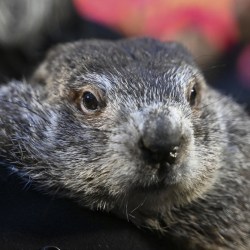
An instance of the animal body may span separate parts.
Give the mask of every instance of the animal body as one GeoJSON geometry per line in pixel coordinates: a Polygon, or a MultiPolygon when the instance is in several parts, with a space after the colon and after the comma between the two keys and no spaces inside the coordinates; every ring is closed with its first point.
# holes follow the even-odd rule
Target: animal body
{"type": "Polygon", "coordinates": [[[222,95],[208,86],[190,54],[181,46],[175,43],[164,43],[148,38],[139,38],[117,41],[85,40],[58,46],[49,53],[30,81],[32,84],[13,82],[0,88],[0,154],[3,159],[15,164],[13,171],[30,181],[40,190],[74,199],[82,205],[94,209],[110,211],[134,223],[139,227],[148,227],[166,234],[182,249],[250,249],[250,119],[244,109],[228,97],[222,95]]]}

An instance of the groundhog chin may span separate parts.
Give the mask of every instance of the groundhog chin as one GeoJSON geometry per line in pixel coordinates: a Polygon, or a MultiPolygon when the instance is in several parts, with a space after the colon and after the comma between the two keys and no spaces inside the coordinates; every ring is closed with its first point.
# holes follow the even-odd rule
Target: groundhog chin
{"type": "Polygon", "coordinates": [[[107,187],[106,196],[103,191],[104,198],[100,197],[96,204],[98,209],[105,210],[116,210],[118,214],[126,214],[132,217],[141,217],[142,213],[146,217],[149,215],[155,217],[156,215],[163,214],[171,210],[171,208],[185,205],[192,202],[198,198],[203,196],[210,187],[211,181],[214,177],[214,174],[205,175],[203,170],[199,172],[184,162],[182,166],[177,166],[167,173],[165,174],[164,178],[149,178],[149,176],[138,175],[132,180],[137,182],[132,185],[129,181],[117,186],[116,195],[112,195],[114,192],[114,187],[112,190],[107,187]],[[197,173],[189,174],[193,171],[197,173]]]}
{"type": "Polygon", "coordinates": [[[182,181],[170,184],[167,180],[162,183],[149,186],[145,188],[141,187],[137,187],[130,191],[130,193],[121,197],[120,199],[116,200],[115,206],[111,210],[117,215],[135,224],[139,227],[145,227],[160,231],[164,231],[165,227],[171,224],[171,213],[172,209],[180,209],[204,196],[211,187],[208,180],[203,179],[203,181],[197,179],[192,183],[184,178],[182,181]]]}

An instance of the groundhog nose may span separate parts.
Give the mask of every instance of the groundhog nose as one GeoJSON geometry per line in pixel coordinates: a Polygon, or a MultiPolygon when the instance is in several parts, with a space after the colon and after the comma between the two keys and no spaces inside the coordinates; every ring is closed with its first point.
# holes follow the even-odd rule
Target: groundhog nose
{"type": "Polygon", "coordinates": [[[161,116],[150,120],[145,124],[143,132],[139,142],[139,146],[143,154],[143,158],[151,163],[169,163],[171,165],[175,163],[179,155],[182,142],[182,130],[181,126],[179,122],[174,122],[172,118],[166,117],[161,116]]]}
{"type": "Polygon", "coordinates": [[[177,142],[166,141],[165,143],[155,141],[154,143],[148,143],[148,141],[143,138],[142,138],[139,143],[140,148],[143,154],[143,156],[144,160],[148,161],[148,162],[156,164],[157,163],[169,163],[170,165],[174,164],[178,156],[180,144],[177,142]]]}

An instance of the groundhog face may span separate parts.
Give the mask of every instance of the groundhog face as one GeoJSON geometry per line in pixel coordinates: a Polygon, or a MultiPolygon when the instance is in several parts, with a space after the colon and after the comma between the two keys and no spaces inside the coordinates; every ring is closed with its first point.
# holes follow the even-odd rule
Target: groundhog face
{"type": "MultiPolygon", "coordinates": [[[[177,43],[163,43],[150,39],[133,39],[113,42],[89,40],[61,46],[52,51],[35,74],[33,80],[35,82],[46,83],[42,101],[54,112],[50,114],[50,123],[45,129],[43,142],[47,151],[37,157],[39,164],[43,164],[44,170],[49,177],[46,186],[52,187],[92,208],[115,210],[133,220],[139,221],[139,214],[158,215],[173,207],[187,203],[205,194],[207,189],[210,189],[217,175],[217,170],[220,166],[219,157],[223,141],[220,124],[216,122],[218,115],[212,105],[216,105],[212,92],[206,85],[204,80],[189,54],[177,43]]],[[[41,184],[45,180],[38,180],[41,184]]]]}

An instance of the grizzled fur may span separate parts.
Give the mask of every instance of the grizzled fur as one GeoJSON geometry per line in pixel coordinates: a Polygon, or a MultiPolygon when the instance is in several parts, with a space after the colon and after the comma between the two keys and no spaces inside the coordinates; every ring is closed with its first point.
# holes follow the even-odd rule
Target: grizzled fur
{"type": "Polygon", "coordinates": [[[223,96],[207,86],[191,57],[180,45],[173,43],[163,43],[149,39],[131,39],[114,42],[90,40],[77,42],[60,46],[51,51],[32,79],[33,86],[25,83],[13,82],[0,88],[0,153],[1,157],[16,164],[14,171],[33,182],[36,187],[51,193],[69,197],[90,208],[114,212],[139,226],[144,226],[160,230],[186,249],[250,249],[250,119],[243,109],[230,98],[223,96]],[[149,162],[139,146],[141,140],[163,144],[173,135],[181,134],[181,147],[173,164],[149,162]],[[86,113],[78,106],[84,89],[98,91],[102,105],[98,112],[86,113]],[[198,84],[197,93],[197,104],[192,107],[188,100],[190,88],[194,83],[198,84]]]}

